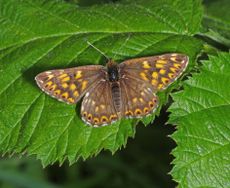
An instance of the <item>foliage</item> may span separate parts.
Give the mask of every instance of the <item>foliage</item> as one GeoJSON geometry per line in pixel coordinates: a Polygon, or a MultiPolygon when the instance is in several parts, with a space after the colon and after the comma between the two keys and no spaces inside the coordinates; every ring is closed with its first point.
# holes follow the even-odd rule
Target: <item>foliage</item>
{"type": "Polygon", "coordinates": [[[230,187],[230,181],[229,160],[230,152],[230,126],[229,122],[230,106],[230,90],[226,86],[230,79],[230,53],[219,53],[217,57],[211,56],[209,60],[204,62],[200,73],[196,73],[184,83],[184,90],[173,94],[173,98],[175,101],[170,108],[171,113],[169,122],[178,125],[178,131],[172,135],[178,146],[177,146],[173,153],[176,158],[174,161],[175,166],[172,172],[173,177],[179,182],[181,187],[230,187]]]}

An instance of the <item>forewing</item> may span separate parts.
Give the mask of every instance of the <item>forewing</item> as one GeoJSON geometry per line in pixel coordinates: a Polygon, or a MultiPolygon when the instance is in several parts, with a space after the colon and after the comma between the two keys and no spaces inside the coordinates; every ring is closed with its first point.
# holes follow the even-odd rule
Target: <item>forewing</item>
{"type": "Polygon", "coordinates": [[[125,61],[119,65],[121,74],[121,77],[125,77],[127,76],[135,78],[137,78],[142,81],[150,83],[153,87],[155,91],[157,91],[162,90],[166,88],[179,77],[186,68],[188,64],[189,60],[188,56],[181,54],[176,53],[173,53],[169,54],[165,54],[157,56],[138,58],[125,61]]]}
{"type": "Polygon", "coordinates": [[[81,115],[84,122],[95,127],[103,126],[111,124],[119,119],[114,106],[112,98],[111,87],[109,81],[102,81],[94,87],[89,91],[86,94],[83,100],[81,108],[81,115]]]}
{"type": "Polygon", "coordinates": [[[87,66],[83,66],[74,68],[62,69],[52,70],[44,72],[41,73],[36,76],[35,79],[39,87],[45,92],[49,95],[59,100],[70,104],[74,104],[78,102],[81,97],[95,84],[96,84],[101,81],[100,80],[104,79],[105,75],[104,70],[103,72],[104,67],[99,65],[91,65],[87,66]]]}
{"type": "Polygon", "coordinates": [[[146,116],[154,112],[156,109],[158,105],[158,98],[155,94],[154,92],[154,88],[148,82],[142,83],[144,82],[140,80],[132,77],[126,76],[126,77],[121,79],[120,81],[122,98],[122,116],[125,117],[132,118],[136,118],[146,116]]]}

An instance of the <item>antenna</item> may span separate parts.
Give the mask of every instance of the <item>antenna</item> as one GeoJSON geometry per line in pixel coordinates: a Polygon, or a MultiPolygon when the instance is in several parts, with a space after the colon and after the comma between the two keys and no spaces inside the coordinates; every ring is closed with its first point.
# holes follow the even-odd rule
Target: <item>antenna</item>
{"type": "Polygon", "coordinates": [[[104,55],[106,54],[104,53],[96,47],[91,43],[88,41],[87,40],[87,44],[94,48],[96,50],[103,55],[103,56],[107,58],[107,60],[111,60],[107,57],[109,56],[104,55]]]}

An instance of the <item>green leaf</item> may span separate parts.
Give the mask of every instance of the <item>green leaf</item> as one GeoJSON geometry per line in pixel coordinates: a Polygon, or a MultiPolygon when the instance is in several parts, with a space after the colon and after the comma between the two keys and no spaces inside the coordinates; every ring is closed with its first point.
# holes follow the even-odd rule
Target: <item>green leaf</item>
{"type": "Polygon", "coordinates": [[[230,187],[230,171],[229,169],[230,159],[230,93],[229,83],[230,77],[230,53],[219,53],[218,57],[210,56],[210,59],[204,62],[200,73],[193,74],[193,77],[188,80],[184,85],[184,90],[173,94],[174,103],[170,108],[171,113],[169,122],[178,125],[177,130],[172,136],[178,145],[172,154],[176,157],[173,163],[176,164],[175,165],[171,173],[176,181],[179,182],[179,187],[230,187]]]}
{"type": "Polygon", "coordinates": [[[220,0],[216,1],[207,1],[205,4],[205,13],[204,18],[202,22],[202,24],[205,30],[206,30],[205,35],[218,42],[227,46],[228,47],[230,47],[230,5],[229,0],[220,0]]]}
{"type": "MultiPolygon", "coordinates": [[[[42,162],[44,166],[58,161],[62,163],[66,159],[72,164],[80,157],[87,158],[98,153],[103,149],[107,149],[113,152],[125,145],[128,137],[134,136],[136,121],[123,120],[113,125],[97,129],[85,126],[79,116],[79,103],[76,107],[59,102],[43,93],[36,85],[34,78],[40,72],[51,69],[72,67],[89,64],[105,63],[105,59],[94,49],[86,43],[89,41],[111,58],[119,62],[126,59],[169,52],[179,52],[187,54],[190,58],[190,68],[194,67],[194,61],[201,48],[201,42],[191,36],[199,30],[202,11],[199,0],[188,0],[186,4],[181,0],[153,1],[149,0],[142,4],[125,2],[121,4],[108,4],[82,8],[60,1],[23,0],[19,3],[15,0],[0,0],[0,73],[0,113],[0,152],[5,153],[20,153],[35,154],[42,162]]],[[[161,94],[161,105],[166,104],[169,91],[179,85],[175,84],[170,89],[161,94]]]]}

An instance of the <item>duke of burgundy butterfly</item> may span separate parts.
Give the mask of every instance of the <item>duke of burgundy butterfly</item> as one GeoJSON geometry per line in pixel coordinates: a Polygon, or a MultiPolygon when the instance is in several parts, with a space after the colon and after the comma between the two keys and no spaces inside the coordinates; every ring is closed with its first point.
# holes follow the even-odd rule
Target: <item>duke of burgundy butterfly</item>
{"type": "Polygon", "coordinates": [[[82,120],[87,124],[97,127],[109,125],[122,118],[139,118],[149,115],[155,111],[159,102],[156,94],[157,92],[165,89],[181,75],[188,65],[189,59],[187,55],[176,53],[169,53],[161,55],[130,59],[122,62],[118,64],[110,59],[105,66],[99,65],[90,65],[64,69],[51,70],[40,73],[35,78],[38,85],[45,93],[59,100],[69,104],[75,104],[82,98],[81,112],[82,120]]]}

